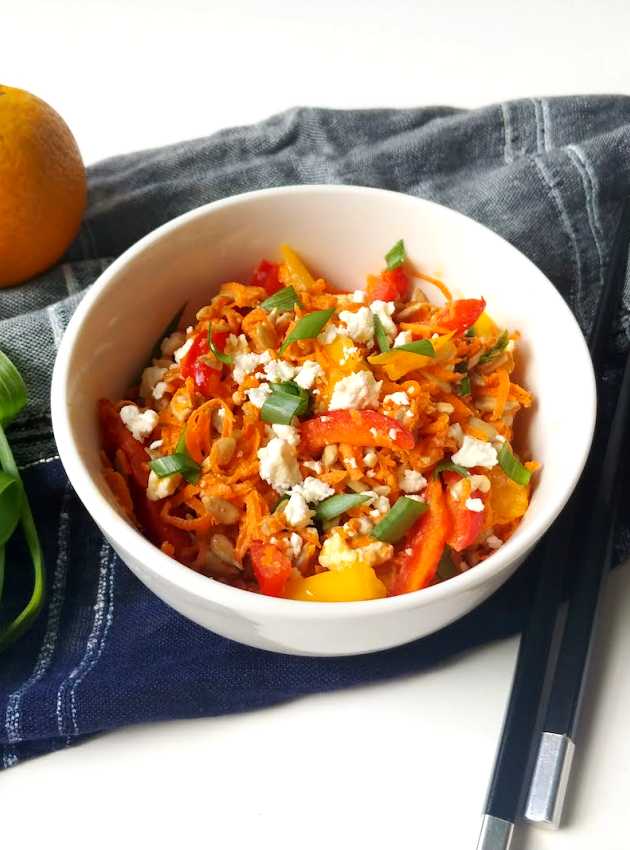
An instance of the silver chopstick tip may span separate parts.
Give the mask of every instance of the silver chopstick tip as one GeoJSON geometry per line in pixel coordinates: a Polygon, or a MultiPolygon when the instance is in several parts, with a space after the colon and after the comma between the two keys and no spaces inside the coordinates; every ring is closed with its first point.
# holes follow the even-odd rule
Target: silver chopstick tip
{"type": "Polygon", "coordinates": [[[556,829],[560,827],[575,747],[573,740],[569,736],[556,733],[544,732],[541,739],[524,814],[525,819],[535,825],[556,829]]]}
{"type": "Polygon", "coordinates": [[[476,850],[509,850],[510,845],[514,828],[514,824],[501,818],[486,814],[483,818],[481,832],[478,841],[476,850]]]}

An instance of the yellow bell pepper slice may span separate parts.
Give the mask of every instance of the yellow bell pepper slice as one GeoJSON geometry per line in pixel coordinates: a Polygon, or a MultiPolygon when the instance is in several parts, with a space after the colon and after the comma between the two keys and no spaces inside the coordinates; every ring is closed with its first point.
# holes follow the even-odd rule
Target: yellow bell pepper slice
{"type": "Polygon", "coordinates": [[[376,575],[374,569],[365,563],[359,563],[334,571],[328,571],[306,578],[291,578],[287,585],[285,594],[287,598],[303,601],[324,602],[339,602],[360,601],[385,597],[387,593],[385,586],[376,575]]]}
{"type": "Polygon", "coordinates": [[[290,246],[283,244],[280,249],[287,273],[286,285],[291,285],[297,290],[312,290],[315,282],[314,279],[303,262],[290,246]]]}
{"type": "Polygon", "coordinates": [[[345,374],[350,374],[360,368],[367,368],[359,349],[354,344],[353,340],[349,336],[339,335],[330,343],[323,346],[323,349],[328,359],[345,374]]]}
{"type": "Polygon", "coordinates": [[[488,313],[484,311],[473,325],[474,335],[481,337],[487,337],[494,336],[498,333],[499,329],[496,324],[488,314],[488,313]]]}
{"type": "Polygon", "coordinates": [[[439,337],[433,344],[436,355],[432,357],[407,351],[395,349],[368,357],[368,362],[372,365],[382,366],[391,381],[396,381],[411,371],[428,367],[449,358],[454,352],[454,348],[450,341],[453,336],[452,332],[439,337]]]}

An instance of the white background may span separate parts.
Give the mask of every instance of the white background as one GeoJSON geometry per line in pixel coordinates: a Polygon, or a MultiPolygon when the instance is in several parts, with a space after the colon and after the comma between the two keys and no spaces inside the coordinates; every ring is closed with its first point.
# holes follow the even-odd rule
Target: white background
{"type": "MultiPolygon", "coordinates": [[[[202,135],[232,124],[248,123],[293,105],[354,106],[479,105],[512,97],[601,92],[630,92],[630,4],[625,0],[554,2],[547,0],[439,0],[244,2],[108,0],[0,0],[0,82],[29,89],[54,105],[70,124],[88,163],[113,154],[202,135]]],[[[513,639],[473,652],[428,673],[354,691],[304,699],[282,707],[232,717],[163,724],[123,731],[13,769],[0,776],[4,840],[26,840],[29,846],[76,848],[211,846],[225,850],[247,846],[287,850],[354,845],[371,848],[474,848],[518,643],[513,639]]],[[[629,677],[630,629],[629,564],[611,578],[575,771],[566,828],[558,833],[520,831],[517,848],[615,850],[627,847],[626,811],[630,794],[629,677]]]]}

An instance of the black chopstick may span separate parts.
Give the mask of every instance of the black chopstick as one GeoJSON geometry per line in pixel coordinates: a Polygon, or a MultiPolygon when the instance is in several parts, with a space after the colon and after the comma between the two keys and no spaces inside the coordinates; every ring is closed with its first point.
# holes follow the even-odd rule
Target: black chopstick
{"type": "MultiPolygon", "coordinates": [[[[538,564],[539,575],[531,611],[521,638],[509,702],[488,793],[477,850],[507,850],[511,841],[514,825],[524,808],[526,784],[531,772],[538,726],[542,716],[548,691],[548,665],[555,658],[562,629],[563,607],[562,602],[569,559],[570,545],[578,517],[586,516],[598,478],[597,458],[602,456],[606,444],[607,432],[602,417],[598,416],[593,448],[577,488],[568,504],[532,556],[538,564]]],[[[613,318],[620,302],[624,284],[630,232],[630,200],[626,200],[617,228],[605,283],[594,324],[589,339],[589,348],[597,377],[601,376],[613,318]]]]}
{"type": "Polygon", "coordinates": [[[619,508],[619,494],[622,477],[625,472],[624,443],[630,430],[630,352],[627,357],[624,372],[606,448],[598,488],[591,496],[587,526],[579,538],[583,543],[574,563],[576,575],[569,597],[569,605],[549,695],[542,732],[539,737],[538,752],[525,809],[525,817],[528,821],[558,828],[560,824],[575,746],[575,737],[596,629],[597,617],[607,573],[611,563],[616,521],[619,508]]]}

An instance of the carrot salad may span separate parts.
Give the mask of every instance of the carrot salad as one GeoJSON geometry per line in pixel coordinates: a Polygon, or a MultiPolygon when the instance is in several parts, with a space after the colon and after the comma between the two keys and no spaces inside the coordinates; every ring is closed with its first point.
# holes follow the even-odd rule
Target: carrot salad
{"type": "Polygon", "coordinates": [[[482,298],[453,299],[443,282],[419,273],[407,256],[402,239],[387,253],[384,271],[367,279],[365,289],[347,292],[312,274],[293,250],[283,245],[280,264],[262,260],[248,282],[225,282],[187,330],[177,330],[181,313],[159,341],[151,361],[125,400],[99,402],[104,475],[125,514],[162,551],[210,578],[247,590],[296,600],[357,601],[416,591],[473,568],[504,544],[527,510],[535,462],[521,462],[512,447],[514,417],[533,402],[530,393],[512,380],[519,335],[494,323],[482,298]],[[439,293],[440,305],[427,300],[429,288],[439,293]]]}

